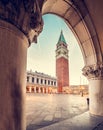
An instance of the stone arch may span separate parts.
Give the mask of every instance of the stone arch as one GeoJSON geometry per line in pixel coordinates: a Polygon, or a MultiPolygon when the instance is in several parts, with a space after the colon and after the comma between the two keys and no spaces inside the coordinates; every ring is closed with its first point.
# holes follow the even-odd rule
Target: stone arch
{"type": "Polygon", "coordinates": [[[26,86],[26,92],[30,92],[30,87],[28,86],[26,86]]]}
{"type": "Polygon", "coordinates": [[[88,9],[86,7],[85,2],[83,1],[76,2],[72,0],[72,2],[64,0],[58,0],[60,1],[54,0],[49,0],[45,2],[43,6],[42,12],[43,16],[45,14],[54,14],[62,18],[68,26],[72,31],[77,39],[82,52],[85,65],[85,66],[89,66],[95,64],[100,64],[102,61],[102,55],[97,34],[91,18],[88,9]],[[62,7],[62,11],[61,9],[62,7]]]}
{"type": "Polygon", "coordinates": [[[24,80],[26,71],[26,61],[27,49],[30,44],[37,41],[37,37],[42,30],[43,24],[41,16],[41,9],[43,14],[52,13],[57,15],[64,19],[68,26],[73,31],[79,42],[80,47],[82,51],[85,63],[87,67],[85,75],[92,75],[92,78],[90,80],[90,113],[97,115],[103,115],[103,76],[103,65],[102,61],[103,43],[103,0],[97,1],[99,0],[90,1],[90,0],[38,0],[29,2],[27,1],[24,2],[22,1],[17,2],[9,1],[4,2],[4,0],[1,0],[0,3],[1,8],[0,13],[0,64],[0,71],[1,75],[0,80],[0,92],[2,92],[0,95],[1,104],[0,107],[1,115],[2,119],[7,119],[5,120],[1,120],[0,128],[5,129],[9,128],[12,130],[17,129],[21,130],[25,130],[25,123],[24,108],[25,110],[24,103],[24,99],[25,95],[24,91],[24,87],[26,84],[24,80]],[[98,66],[90,67],[96,64],[98,66]],[[5,101],[7,106],[5,108],[5,101]],[[45,1],[44,5],[42,3],[45,1]],[[42,10],[42,5],[43,5],[43,9],[42,10]],[[8,37],[9,39],[7,43],[8,37]],[[8,9],[9,6],[9,11],[8,9]],[[7,101],[8,98],[8,103],[7,101]]]}
{"type": "Polygon", "coordinates": [[[36,93],[39,93],[39,87],[36,87],[36,93]]]}
{"type": "Polygon", "coordinates": [[[32,85],[31,90],[31,92],[34,93],[35,91],[34,87],[32,85]]]}
{"type": "Polygon", "coordinates": [[[44,93],[46,93],[46,87],[44,87],[44,93]]]}
{"type": "Polygon", "coordinates": [[[40,92],[43,93],[43,87],[40,87],[40,92]]]}
{"type": "Polygon", "coordinates": [[[103,105],[103,101],[101,100],[103,95],[102,89],[103,79],[103,54],[103,24],[102,19],[103,13],[102,9],[103,1],[101,0],[99,4],[97,0],[95,0],[92,2],[88,0],[48,0],[43,4],[42,13],[43,15],[48,14],[54,14],[62,18],[74,34],[77,40],[81,50],[83,56],[84,62],[85,65],[83,69],[83,73],[89,80],[89,91],[90,105],[89,110],[90,108],[90,113],[97,115],[103,115],[103,110],[102,112],[103,105]],[[99,96],[100,94],[101,96],[101,97],[99,96]],[[98,101],[99,99],[99,103],[98,101]]]}

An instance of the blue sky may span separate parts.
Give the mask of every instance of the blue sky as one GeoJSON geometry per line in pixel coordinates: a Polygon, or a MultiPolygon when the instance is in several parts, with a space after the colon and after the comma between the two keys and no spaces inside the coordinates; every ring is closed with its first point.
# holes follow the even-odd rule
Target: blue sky
{"type": "Polygon", "coordinates": [[[30,69],[33,71],[44,72],[42,73],[48,74],[52,76],[55,76],[55,64],[56,66],[55,60],[56,62],[55,55],[56,45],[58,41],[60,34],[61,30],[63,30],[63,33],[66,41],[68,45],[69,55],[69,68],[70,84],[73,85],[77,85],[81,83],[82,84],[86,84],[88,83],[85,77],[83,76],[82,75],[82,69],[84,66],[84,64],[82,54],[79,46],[78,43],[75,38],[73,34],[64,21],[59,17],[55,15],[48,14],[43,16],[44,24],[43,30],[41,34],[40,34],[38,38],[38,44],[32,43],[28,50],[27,66],[27,70],[31,70],[30,69]]]}

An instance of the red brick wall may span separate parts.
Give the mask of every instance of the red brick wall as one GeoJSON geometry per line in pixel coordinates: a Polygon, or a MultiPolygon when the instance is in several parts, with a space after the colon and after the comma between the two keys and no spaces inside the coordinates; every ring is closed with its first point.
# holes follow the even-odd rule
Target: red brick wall
{"type": "Polygon", "coordinates": [[[62,87],[67,86],[69,86],[69,67],[68,60],[63,57],[59,58],[56,60],[56,70],[57,82],[58,88],[58,92],[62,92],[62,87]]]}

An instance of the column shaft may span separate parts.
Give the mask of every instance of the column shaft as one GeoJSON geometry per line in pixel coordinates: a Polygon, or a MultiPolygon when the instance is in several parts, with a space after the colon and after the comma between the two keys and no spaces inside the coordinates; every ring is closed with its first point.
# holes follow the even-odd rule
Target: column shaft
{"type": "Polygon", "coordinates": [[[103,80],[89,80],[89,90],[90,104],[89,102],[90,106],[90,112],[91,114],[103,116],[103,80]]]}
{"type": "Polygon", "coordinates": [[[0,126],[0,130],[23,130],[27,129],[25,127],[25,100],[26,84],[26,69],[27,55],[28,41],[24,34],[19,31],[16,27],[8,23],[1,20],[0,21],[0,119],[1,117],[0,126]]]}

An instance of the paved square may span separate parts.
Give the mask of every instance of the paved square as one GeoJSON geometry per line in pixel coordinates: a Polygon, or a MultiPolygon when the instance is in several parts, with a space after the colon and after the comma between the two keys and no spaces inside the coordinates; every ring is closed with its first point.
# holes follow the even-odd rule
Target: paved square
{"type": "Polygon", "coordinates": [[[88,111],[88,107],[86,99],[86,97],[82,97],[77,95],[59,94],[36,94],[32,93],[34,94],[27,94],[26,97],[26,114],[27,130],[35,130],[41,128],[45,128],[43,127],[47,126],[64,121],[71,118],[81,114],[87,111],[88,111]]]}

